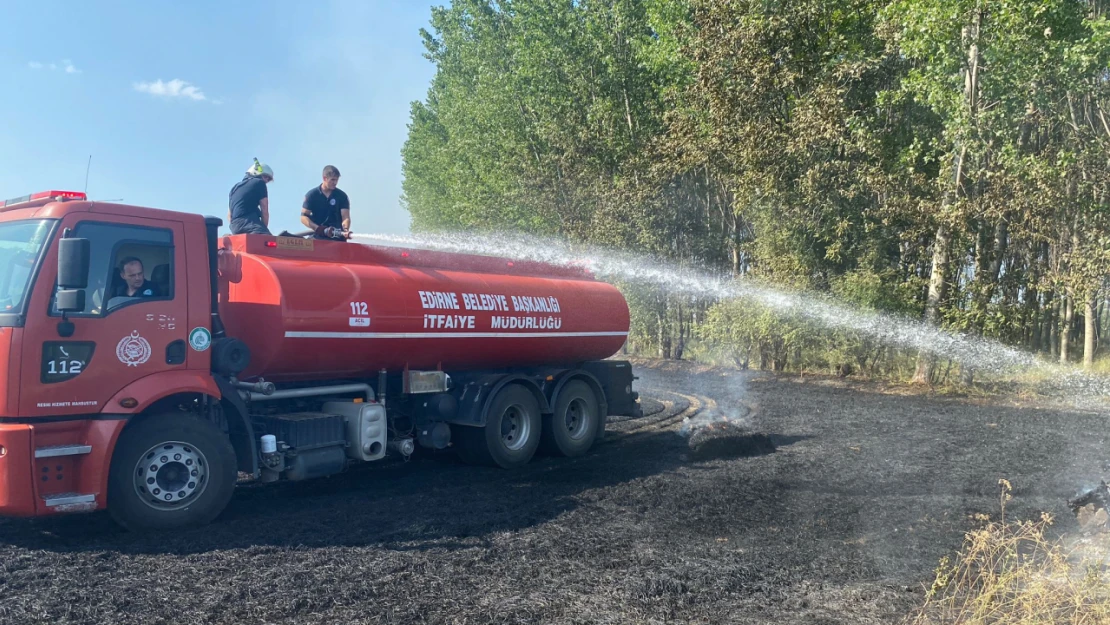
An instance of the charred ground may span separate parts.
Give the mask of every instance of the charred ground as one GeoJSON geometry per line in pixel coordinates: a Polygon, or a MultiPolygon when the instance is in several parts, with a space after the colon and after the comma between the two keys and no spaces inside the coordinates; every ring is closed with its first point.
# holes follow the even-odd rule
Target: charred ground
{"type": "Polygon", "coordinates": [[[104,514],[38,521],[0,520],[0,623],[596,623],[731,622],[863,623],[896,622],[917,605],[937,559],[957,548],[975,513],[996,513],[999,477],[1011,480],[1016,490],[1008,512],[1021,517],[1053,512],[1063,532],[1075,526],[1065,500],[1106,474],[1105,420],[1095,414],[883,393],[821,381],[723,371],[685,365],[638,366],[646,417],[611,422],[607,440],[583,459],[540,458],[520,474],[458,466],[449,453],[357,469],[335,478],[306,483],[242,488],[224,517],[202,531],[144,538],[119,531],[104,514]],[[721,440],[692,445],[678,434],[686,417],[724,415],[750,436],[734,447],[721,440]]]}

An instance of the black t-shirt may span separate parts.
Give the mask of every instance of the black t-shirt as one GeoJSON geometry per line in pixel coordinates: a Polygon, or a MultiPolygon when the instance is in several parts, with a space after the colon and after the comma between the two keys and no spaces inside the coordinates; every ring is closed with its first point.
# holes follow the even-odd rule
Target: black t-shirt
{"type": "Polygon", "coordinates": [[[254,177],[247,175],[231,189],[229,196],[229,205],[232,220],[241,219],[246,219],[261,222],[261,211],[259,207],[261,200],[268,197],[267,186],[261,177],[254,177]]]}
{"type": "Polygon", "coordinates": [[[341,210],[350,208],[348,196],[338,188],[332,191],[330,197],[325,196],[320,186],[316,186],[306,193],[302,207],[310,212],[310,220],[319,226],[342,228],[342,217],[341,210]]]}
{"type": "Polygon", "coordinates": [[[155,297],[161,295],[158,286],[154,283],[145,279],[142,285],[133,295],[128,295],[128,285],[125,283],[117,288],[114,296],[135,297],[155,297]]]}

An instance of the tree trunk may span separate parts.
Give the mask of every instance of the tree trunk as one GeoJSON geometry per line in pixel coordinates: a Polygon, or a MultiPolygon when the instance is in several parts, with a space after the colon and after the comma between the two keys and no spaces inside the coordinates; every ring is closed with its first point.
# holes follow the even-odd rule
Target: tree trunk
{"type": "Polygon", "coordinates": [[[1084,354],[1083,357],[1084,368],[1088,370],[1092,368],[1094,360],[1096,329],[1096,315],[1095,298],[1094,293],[1090,293],[1086,299],[1085,306],[1084,354]]]}
{"type": "Polygon", "coordinates": [[[1030,287],[1029,291],[1026,296],[1027,314],[1026,318],[1030,324],[1029,329],[1030,333],[1028,345],[1034,352],[1039,351],[1041,344],[1041,329],[1039,303],[1039,296],[1034,287],[1030,287]]]}
{"type": "MultiPolygon", "coordinates": [[[[1008,245],[1008,223],[1004,217],[996,225],[993,232],[993,241],[989,246],[985,244],[985,227],[981,230],[977,245],[976,287],[974,305],[973,334],[981,336],[989,307],[997,286],[1008,245]]],[[[963,361],[960,365],[960,385],[972,386],[974,378],[974,367],[963,361]]]]}
{"type": "Polygon", "coordinates": [[[1095,317],[1095,323],[1096,351],[1098,348],[1100,343],[1102,326],[1102,321],[1105,308],[1105,299],[1099,298],[1097,302],[1095,317]]]}
{"type": "Polygon", "coordinates": [[[1039,312],[1035,307],[1030,317],[1032,321],[1032,326],[1031,331],[1032,335],[1029,344],[1030,348],[1034,351],[1039,351],[1041,347],[1041,326],[1039,318],[1039,312]]]}
{"type": "Polygon", "coordinates": [[[1054,292],[1050,292],[1048,296],[1048,302],[1046,303],[1044,320],[1045,326],[1044,335],[1046,342],[1044,349],[1045,353],[1051,355],[1055,349],[1058,341],[1058,330],[1057,325],[1058,311],[1060,303],[1054,292]]]}
{"type": "Polygon", "coordinates": [[[683,307],[678,306],[678,325],[679,329],[677,339],[674,348],[674,359],[678,360],[682,360],[685,351],[686,341],[688,333],[687,331],[688,325],[686,319],[686,312],[683,307]]]}
{"type": "MultiPolygon", "coordinates": [[[[950,249],[951,235],[948,224],[944,222],[946,210],[942,210],[942,223],[938,226],[935,238],[929,288],[925,312],[926,323],[935,326],[939,325],[939,310],[944,298],[950,261],[950,249]]],[[[972,121],[977,117],[979,98],[979,49],[978,45],[983,9],[977,9],[971,22],[962,31],[963,45],[967,46],[967,65],[964,69],[964,101],[968,106],[972,121]]],[[[968,152],[968,145],[957,146],[953,154],[953,168],[951,184],[942,202],[942,209],[946,209],[962,195],[967,195],[964,183],[964,169],[968,152]]],[[[922,350],[918,355],[917,369],[911,383],[926,384],[931,382],[935,360],[931,355],[922,350]]]]}
{"type": "Polygon", "coordinates": [[[1040,310],[1041,300],[1041,295],[1037,287],[1039,279],[1039,256],[1035,248],[1028,253],[1027,263],[1029,279],[1025,297],[1026,313],[1025,320],[1028,325],[1027,345],[1034,353],[1040,349],[1041,337],[1040,310]]]}
{"type": "Polygon", "coordinates": [[[665,302],[663,305],[656,310],[657,326],[657,341],[659,358],[667,360],[671,359],[671,339],[668,325],[668,315],[665,302]]]}
{"type": "Polygon", "coordinates": [[[787,353],[784,340],[780,338],[776,338],[774,341],[774,355],[772,365],[772,370],[775,372],[781,372],[785,371],[787,358],[787,353]]]}
{"type": "Polygon", "coordinates": [[[1059,360],[1060,364],[1067,364],[1068,360],[1068,350],[1071,337],[1071,328],[1073,320],[1073,303],[1074,297],[1070,292],[1061,300],[1060,313],[1059,360]]]}
{"type": "MultiPolygon", "coordinates": [[[[946,278],[950,260],[950,233],[947,224],[942,224],[937,228],[934,244],[931,273],[925,311],[925,321],[930,325],[938,325],[939,309],[944,297],[947,284],[946,278]]],[[[925,351],[920,351],[918,357],[917,368],[911,383],[918,384],[930,384],[935,362],[933,356],[925,351]]]]}
{"type": "Polygon", "coordinates": [[[970,387],[974,381],[974,368],[966,363],[961,363],[960,366],[959,385],[966,387],[970,387]]]}

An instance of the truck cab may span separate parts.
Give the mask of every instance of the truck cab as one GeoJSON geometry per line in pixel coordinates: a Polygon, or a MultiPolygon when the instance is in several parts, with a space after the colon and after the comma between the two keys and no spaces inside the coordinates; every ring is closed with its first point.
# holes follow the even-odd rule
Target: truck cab
{"type": "Polygon", "coordinates": [[[207,393],[222,396],[210,373],[211,307],[205,218],[198,215],[87,201],[83,193],[51,191],[6,201],[0,208],[0,514],[34,515],[105,507],[110,451],[128,419],[149,409],[156,401],[180,393],[207,393]],[[79,297],[59,298],[59,256],[63,239],[84,240],[83,258],[77,262],[86,284],[67,285],[79,297]],[[142,287],[132,289],[128,279],[142,287]]]}

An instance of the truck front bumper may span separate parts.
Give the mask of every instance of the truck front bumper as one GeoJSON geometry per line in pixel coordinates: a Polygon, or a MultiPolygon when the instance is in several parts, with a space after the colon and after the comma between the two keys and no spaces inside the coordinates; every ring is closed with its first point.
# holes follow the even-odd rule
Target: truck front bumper
{"type": "Polygon", "coordinates": [[[107,479],[112,450],[126,419],[89,419],[33,424],[0,422],[0,516],[13,517],[41,516],[67,512],[90,511],[106,507],[107,479]]]}

